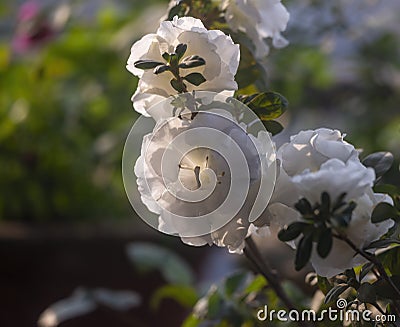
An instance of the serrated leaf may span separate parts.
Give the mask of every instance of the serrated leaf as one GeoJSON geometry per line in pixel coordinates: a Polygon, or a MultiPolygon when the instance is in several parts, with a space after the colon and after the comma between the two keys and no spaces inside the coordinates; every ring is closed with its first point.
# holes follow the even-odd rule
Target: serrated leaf
{"type": "Polygon", "coordinates": [[[395,218],[398,217],[398,213],[396,209],[390,204],[385,202],[380,202],[374,209],[372,213],[371,220],[374,223],[378,223],[386,220],[391,218],[395,218]]]}
{"type": "Polygon", "coordinates": [[[349,288],[349,285],[345,284],[339,284],[335,286],[326,294],[326,296],[324,302],[325,304],[330,303],[336,301],[341,294],[349,288]]]}
{"type": "Polygon", "coordinates": [[[175,49],[175,53],[177,56],[178,61],[180,61],[186,52],[187,50],[187,46],[188,45],[180,43],[182,44],[178,44],[175,49]]]}
{"type": "Polygon", "coordinates": [[[392,239],[381,239],[383,240],[379,240],[371,242],[368,246],[365,247],[364,250],[374,249],[383,248],[387,247],[394,244],[400,245],[400,240],[392,239]]]}
{"type": "Polygon", "coordinates": [[[278,134],[284,129],[282,125],[278,122],[274,120],[269,120],[267,121],[262,121],[263,124],[267,131],[271,133],[273,136],[278,134]]]}
{"type": "Polygon", "coordinates": [[[311,225],[304,222],[294,222],[285,228],[281,229],[278,234],[278,238],[283,242],[287,242],[292,240],[298,237],[304,230],[306,228],[311,225]]]}
{"type": "Polygon", "coordinates": [[[358,289],[357,292],[357,297],[361,302],[366,303],[376,303],[376,297],[377,297],[376,293],[375,288],[372,284],[368,283],[362,283],[358,289]]]}
{"type": "Polygon", "coordinates": [[[376,178],[380,177],[386,173],[391,167],[393,163],[394,159],[393,155],[389,152],[378,152],[368,155],[362,162],[366,167],[370,167],[375,170],[376,178]]]}
{"type": "Polygon", "coordinates": [[[308,234],[308,235],[303,236],[298,245],[298,246],[295,259],[295,269],[297,270],[301,270],[308,262],[311,256],[312,250],[312,242],[313,244],[312,238],[312,234],[308,234]]]}
{"type": "Polygon", "coordinates": [[[318,241],[317,246],[317,252],[321,258],[326,258],[329,254],[332,248],[333,242],[333,238],[331,229],[327,228],[321,234],[318,241]]]}
{"type": "Polygon", "coordinates": [[[190,74],[189,74],[184,77],[183,78],[190,83],[196,86],[198,86],[205,82],[206,80],[202,74],[200,73],[192,73],[190,74]]]}
{"type": "Polygon", "coordinates": [[[159,305],[163,299],[170,299],[174,300],[186,308],[192,308],[196,303],[198,299],[198,296],[196,291],[193,287],[184,285],[175,285],[169,284],[171,285],[166,285],[162,287],[155,291],[151,298],[150,303],[150,307],[155,310],[158,309],[159,305]]]}
{"type": "Polygon", "coordinates": [[[162,64],[164,63],[151,60],[139,60],[135,62],[134,65],[136,68],[145,70],[149,69],[153,69],[157,67],[157,66],[164,65],[162,64]]]}
{"type": "Polygon", "coordinates": [[[256,95],[257,96],[252,97],[250,101],[246,102],[250,109],[254,111],[261,120],[272,120],[277,118],[281,116],[286,110],[288,106],[288,101],[281,95],[277,93],[273,92],[264,92],[256,95]]]}

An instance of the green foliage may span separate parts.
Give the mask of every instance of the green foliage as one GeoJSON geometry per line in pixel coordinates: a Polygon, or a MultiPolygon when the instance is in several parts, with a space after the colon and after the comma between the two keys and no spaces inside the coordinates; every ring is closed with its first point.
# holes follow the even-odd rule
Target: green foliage
{"type": "Polygon", "coordinates": [[[377,152],[367,156],[367,157],[363,159],[362,163],[367,167],[371,167],[375,170],[376,178],[378,178],[384,175],[391,167],[393,163],[394,159],[393,155],[389,152],[377,152]]]}
{"type": "Polygon", "coordinates": [[[127,250],[128,257],[137,268],[143,272],[154,270],[160,271],[166,281],[172,284],[181,285],[191,285],[194,280],[194,275],[189,265],[173,252],[163,247],[148,243],[135,242],[128,245],[127,250]]]}
{"type": "Polygon", "coordinates": [[[129,99],[134,90],[136,81],[122,67],[130,50],[112,46],[117,32],[132,18],[133,8],[122,14],[105,7],[90,23],[74,16],[60,33],[46,44],[19,55],[12,53],[9,40],[11,35],[2,36],[0,46],[0,164],[2,168],[0,174],[0,219],[36,222],[87,220],[124,217],[132,214],[125,197],[120,173],[120,159],[126,134],[136,116],[129,99]],[[108,19],[104,20],[106,10],[108,19]]]}
{"type": "Polygon", "coordinates": [[[342,194],[333,203],[328,193],[324,192],[321,195],[321,201],[312,206],[308,200],[304,198],[300,199],[294,206],[302,215],[303,221],[293,223],[279,231],[278,237],[281,241],[286,242],[294,240],[302,235],[297,247],[295,261],[295,266],[296,270],[300,270],[305,267],[311,257],[313,246],[313,242],[317,243],[317,252],[320,257],[324,258],[328,256],[332,248],[333,242],[333,230],[340,234],[342,229],[350,223],[352,213],[356,206],[354,202],[345,203],[344,199],[347,194],[342,194]]]}

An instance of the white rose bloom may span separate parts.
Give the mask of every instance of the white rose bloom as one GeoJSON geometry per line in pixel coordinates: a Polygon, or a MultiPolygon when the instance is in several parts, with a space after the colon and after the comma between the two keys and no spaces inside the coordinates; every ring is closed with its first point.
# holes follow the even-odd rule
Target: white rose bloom
{"type": "MultiPolygon", "coordinates": [[[[259,190],[262,173],[260,168],[272,169],[275,159],[274,150],[265,145],[270,143],[266,132],[260,132],[257,138],[245,132],[244,126],[240,126],[222,116],[200,112],[192,119],[177,119],[169,120],[166,126],[144,137],[141,156],[137,160],[135,167],[135,172],[142,201],[150,211],[160,215],[158,229],[167,233],[179,235],[184,242],[190,245],[201,246],[206,244],[227,247],[230,252],[241,252],[250,227],[249,216],[259,190]],[[196,146],[194,150],[182,154],[180,148],[170,147],[171,141],[176,139],[199,127],[207,127],[222,131],[234,140],[221,145],[227,152],[234,153],[233,142],[238,146],[247,163],[248,171],[248,178],[243,169],[236,177],[231,174],[233,162],[227,162],[223,156],[214,150],[196,146]],[[174,185],[179,180],[186,189],[176,193],[179,196],[188,190],[209,194],[200,201],[183,201],[170,192],[171,188],[166,186],[166,181],[174,185]],[[205,223],[209,233],[198,233],[189,220],[175,220],[175,215],[191,218],[202,216],[212,212],[210,220],[205,223]],[[248,184],[248,193],[238,211],[232,214],[229,207],[223,211],[219,210],[229,197],[234,202],[241,202],[238,195],[248,184]],[[162,168],[162,158],[171,150],[170,156],[183,159],[176,165],[170,163],[162,168]],[[214,172],[217,179],[216,185],[213,184],[213,178],[210,170],[214,172]],[[225,217],[233,218],[226,223],[225,217]],[[260,160],[264,160],[265,166],[261,165],[260,160]],[[220,227],[214,229],[215,224],[220,227]]],[[[199,144],[199,140],[185,136],[188,144],[199,144]]],[[[266,222],[261,223],[261,217],[254,224],[265,226],[266,222]]],[[[202,139],[215,136],[203,134],[202,139]]],[[[158,127],[166,123],[159,121],[158,127]]]]}
{"type": "Polygon", "coordinates": [[[240,56],[239,45],[233,43],[232,39],[219,30],[207,30],[199,19],[188,17],[179,18],[174,16],[173,21],[163,21],[155,34],[149,34],[133,44],[126,68],[132,73],[140,78],[137,89],[132,99],[135,110],[144,115],[149,116],[147,110],[153,105],[172,95],[178,94],[176,90],[171,86],[170,82],[173,77],[172,73],[167,71],[158,75],[154,74],[152,69],[146,70],[138,69],[133,64],[139,60],[152,60],[158,62],[167,63],[162,56],[165,52],[173,53],[177,45],[186,43],[187,47],[184,57],[195,55],[205,59],[205,65],[179,70],[182,77],[194,72],[201,73],[207,81],[197,86],[185,81],[188,93],[194,90],[219,92],[226,91],[232,95],[237,86],[234,77],[238,68],[240,56]]]}
{"type": "MultiPolygon", "coordinates": [[[[393,224],[393,220],[375,224],[371,222],[371,214],[376,205],[381,202],[393,203],[391,198],[380,194],[373,193],[372,187],[375,179],[374,169],[365,167],[360,161],[354,146],[344,141],[342,135],[338,130],[322,129],[303,131],[296,135],[291,137],[290,142],[281,146],[277,152],[277,156],[281,162],[280,172],[276,183],[275,192],[267,209],[272,226],[283,227],[301,219],[300,213],[294,208],[294,204],[301,198],[305,198],[313,205],[320,202],[321,194],[326,191],[330,196],[331,201],[335,201],[341,194],[346,193],[345,201],[354,201],[357,205],[353,213],[350,224],[344,231],[348,238],[357,246],[361,248],[378,239],[386,233],[393,224]]],[[[364,258],[355,255],[354,251],[343,241],[334,239],[332,250],[326,259],[319,257],[315,248],[310,261],[318,275],[331,277],[345,270],[361,264],[365,262],[364,258]]],[[[296,241],[288,244],[295,247],[296,241]]]]}
{"type": "Polygon", "coordinates": [[[264,58],[269,52],[269,48],[265,41],[266,38],[272,38],[273,45],[277,48],[281,48],[286,46],[288,42],[281,34],[286,28],[289,18],[289,13],[279,0],[225,0],[222,5],[222,9],[227,11],[225,13],[225,18],[231,29],[236,32],[240,31],[247,34],[253,42],[256,48],[255,55],[256,58],[264,58]]]}
{"type": "MultiPolygon", "coordinates": [[[[374,208],[378,203],[383,202],[393,203],[390,197],[379,194],[374,194],[372,190],[373,182],[375,178],[375,174],[373,168],[367,168],[357,161],[348,161],[346,164],[337,159],[331,159],[321,165],[320,171],[314,172],[305,172],[294,177],[293,181],[299,190],[301,195],[310,201],[312,205],[316,204],[320,199],[322,192],[327,192],[333,201],[338,198],[341,194],[346,193],[345,201],[354,201],[357,205],[354,211],[349,225],[344,231],[348,238],[359,248],[363,247],[378,239],[386,233],[392,227],[394,222],[390,220],[375,224],[371,222],[371,215],[374,208]]],[[[335,239],[330,254],[325,258],[320,258],[315,250],[310,261],[317,273],[322,276],[331,277],[348,269],[357,266],[366,262],[366,259],[358,255],[354,256],[354,251],[343,241],[335,239]]]]}
{"type": "Polygon", "coordinates": [[[335,158],[345,162],[349,160],[358,160],[358,153],[353,146],[344,140],[344,136],[337,130],[322,128],[315,130],[310,130],[302,131],[290,138],[290,142],[281,146],[278,151],[278,156],[282,163],[282,167],[289,176],[293,176],[302,172],[307,169],[314,171],[318,170],[323,163],[330,159],[335,158]]]}

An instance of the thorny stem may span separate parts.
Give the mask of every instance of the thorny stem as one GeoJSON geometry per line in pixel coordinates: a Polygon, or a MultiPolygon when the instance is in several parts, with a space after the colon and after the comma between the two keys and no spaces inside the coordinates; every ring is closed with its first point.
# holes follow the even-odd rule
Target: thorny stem
{"type": "MultiPolygon", "coordinates": [[[[256,245],[251,237],[249,237],[245,240],[246,246],[244,249],[244,254],[252,263],[261,275],[263,275],[268,282],[268,284],[275,292],[282,302],[287,308],[289,310],[297,310],[295,306],[283,289],[280,281],[276,275],[269,266],[267,262],[263,259],[256,245]]],[[[302,327],[308,327],[313,326],[309,323],[304,321],[297,321],[298,325],[302,327]]]]}
{"type": "MultiPolygon", "coordinates": [[[[386,272],[385,269],[382,264],[377,258],[374,254],[371,254],[367,252],[362,249],[360,249],[346,236],[342,234],[333,234],[334,237],[341,240],[345,242],[358,254],[362,256],[369,261],[374,264],[378,271],[380,275],[392,288],[400,297],[400,291],[386,272]]],[[[395,308],[397,312],[400,312],[400,308],[394,299],[393,302],[395,308]]]]}

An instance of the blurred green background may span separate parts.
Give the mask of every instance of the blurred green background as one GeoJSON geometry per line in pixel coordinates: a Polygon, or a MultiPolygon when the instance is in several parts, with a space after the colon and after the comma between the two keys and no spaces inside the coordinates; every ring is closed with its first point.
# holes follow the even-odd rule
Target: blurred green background
{"type": "MultiPolygon", "coordinates": [[[[125,137],[137,115],[132,108],[130,98],[135,89],[137,79],[126,71],[125,66],[131,44],[142,35],[155,30],[160,17],[166,10],[166,1],[120,1],[115,2],[97,1],[38,1],[37,14],[30,17],[21,13],[21,2],[9,1],[1,3],[0,66],[0,220],[37,222],[118,219],[133,216],[123,190],[120,168],[121,155],[125,137]],[[28,44],[21,48],[17,40],[27,36],[28,44]]],[[[278,140],[286,140],[289,134],[308,128],[325,127],[339,128],[348,134],[348,139],[367,153],[387,149],[400,158],[400,77],[399,22],[394,12],[400,12],[396,1],[383,2],[379,1],[352,1],[346,5],[324,1],[287,1],[292,16],[286,35],[291,42],[290,46],[281,50],[273,50],[266,62],[272,89],[281,93],[289,99],[291,106],[285,118],[288,129],[278,140]]]]}

